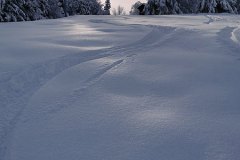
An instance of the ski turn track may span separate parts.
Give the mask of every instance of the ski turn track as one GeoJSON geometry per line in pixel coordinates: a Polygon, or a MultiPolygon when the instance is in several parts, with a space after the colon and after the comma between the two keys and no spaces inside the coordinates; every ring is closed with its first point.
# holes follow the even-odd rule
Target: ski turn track
{"type": "Polygon", "coordinates": [[[234,31],[231,32],[231,37],[232,41],[240,46],[240,28],[236,28],[232,30],[234,31]]]}
{"type": "MultiPolygon", "coordinates": [[[[109,49],[96,51],[91,51],[84,53],[65,56],[61,57],[57,59],[42,63],[34,65],[31,67],[22,71],[10,74],[6,76],[1,76],[0,82],[0,89],[1,87],[0,95],[1,99],[0,104],[4,110],[0,113],[4,113],[0,117],[0,121],[2,125],[0,128],[0,157],[4,157],[7,152],[8,148],[7,144],[8,144],[12,134],[11,133],[26,107],[27,103],[35,93],[39,90],[52,79],[61,73],[82,63],[90,62],[95,60],[102,59],[106,57],[112,56],[116,61],[111,64],[97,73],[94,74],[85,81],[83,87],[77,90],[73,93],[69,95],[58,103],[60,105],[55,105],[55,108],[51,108],[50,105],[46,105],[49,106],[48,113],[53,113],[67,105],[73,103],[82,93],[87,87],[93,84],[106,72],[112,68],[122,63],[126,59],[132,58],[135,54],[136,51],[143,50],[147,51],[149,49],[169,39],[174,34],[175,28],[154,26],[146,26],[153,30],[145,36],[140,40],[128,45],[114,47],[109,49]],[[158,37],[160,34],[162,38],[160,41],[158,37]],[[6,113],[6,109],[8,110],[6,113]]],[[[98,21],[96,22],[108,23],[104,21],[98,21]]],[[[97,21],[92,20],[93,23],[97,21]]],[[[109,58],[110,62],[112,60],[109,58]]]]}
{"type": "MultiPolygon", "coordinates": [[[[239,138],[239,124],[232,126],[227,121],[233,122],[238,119],[234,103],[228,101],[227,93],[232,93],[234,101],[239,102],[236,96],[238,86],[233,87],[229,84],[237,84],[238,80],[235,73],[239,72],[238,64],[231,65],[234,61],[226,55],[231,41],[239,44],[239,29],[232,27],[223,29],[213,37],[206,34],[201,30],[189,30],[177,27],[150,25],[130,25],[128,27],[137,29],[150,28],[149,32],[141,39],[130,44],[118,46],[103,50],[84,52],[78,54],[65,56],[52,60],[34,65],[17,73],[7,73],[0,80],[0,87],[4,89],[0,91],[1,105],[9,109],[8,114],[1,116],[1,137],[0,160],[22,160],[35,159],[39,160],[68,159],[113,159],[117,160],[128,159],[156,159],[162,154],[166,160],[173,159],[219,160],[232,159],[238,155],[239,142],[233,141],[232,137],[239,138]],[[227,45],[223,45],[222,35],[228,36],[227,45]],[[228,110],[224,108],[224,104],[228,104],[228,110]],[[227,72],[229,78],[224,76],[227,72]],[[233,110],[234,115],[230,116],[233,110]],[[207,46],[216,46],[212,48],[207,46]],[[226,67],[221,70],[222,66],[226,67]]],[[[89,23],[114,26],[126,26],[126,24],[107,20],[91,19],[89,23]]],[[[200,21],[204,27],[215,25],[215,19],[208,16],[210,25],[200,21]]],[[[124,17],[124,20],[132,19],[124,17]]]]}

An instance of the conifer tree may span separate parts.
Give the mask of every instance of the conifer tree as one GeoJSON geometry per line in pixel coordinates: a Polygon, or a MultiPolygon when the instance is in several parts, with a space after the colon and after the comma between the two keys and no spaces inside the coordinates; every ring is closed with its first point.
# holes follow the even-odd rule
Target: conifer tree
{"type": "MultiPolygon", "coordinates": [[[[130,15],[139,15],[140,13],[138,8],[142,5],[143,5],[143,3],[139,1],[137,1],[137,2],[133,4],[131,8],[130,15]]],[[[144,5],[145,5],[145,4],[144,3],[144,5]]]]}
{"type": "Polygon", "coordinates": [[[3,14],[3,10],[2,12],[5,1],[4,0],[0,0],[0,22],[3,21],[3,16],[2,18],[3,14]]]}
{"type": "Polygon", "coordinates": [[[181,11],[184,13],[195,13],[196,12],[196,8],[199,0],[179,0],[178,2],[180,6],[181,11]]]}
{"type": "Polygon", "coordinates": [[[198,12],[209,13],[221,13],[225,12],[232,13],[237,13],[236,4],[237,1],[235,0],[201,0],[199,3],[198,8],[198,12]]]}
{"type": "Polygon", "coordinates": [[[182,12],[180,8],[179,4],[177,0],[148,0],[147,4],[147,8],[148,12],[147,13],[151,15],[155,15],[170,14],[181,14],[182,12]]]}
{"type": "Polygon", "coordinates": [[[240,0],[237,0],[236,7],[239,14],[240,14],[240,0]]]}
{"type": "Polygon", "coordinates": [[[81,14],[92,14],[94,15],[99,14],[103,14],[102,5],[99,0],[0,0],[0,22],[19,21],[30,21],[37,20],[45,18],[47,19],[50,18],[58,18],[70,15],[81,14]]]}
{"type": "Polygon", "coordinates": [[[110,13],[111,5],[110,0],[106,0],[105,3],[104,10],[106,15],[110,15],[110,13]]]}
{"type": "Polygon", "coordinates": [[[22,9],[22,7],[25,3],[25,1],[23,0],[6,0],[2,9],[2,17],[3,21],[22,21],[26,20],[26,15],[22,9]]]}

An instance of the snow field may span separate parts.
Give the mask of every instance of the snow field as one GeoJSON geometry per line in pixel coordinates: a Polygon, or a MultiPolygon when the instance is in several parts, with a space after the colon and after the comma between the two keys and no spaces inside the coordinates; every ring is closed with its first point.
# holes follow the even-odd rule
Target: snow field
{"type": "Polygon", "coordinates": [[[203,160],[236,160],[239,156],[240,139],[239,112],[239,84],[240,80],[239,45],[239,16],[215,15],[188,16],[160,16],[139,17],[131,16],[119,17],[79,16],[55,20],[2,25],[4,32],[0,32],[0,36],[14,32],[17,36],[10,36],[7,40],[1,39],[0,57],[6,59],[1,61],[0,89],[1,105],[1,139],[0,159],[7,160],[59,160],[64,159],[75,160],[82,159],[97,160],[101,159],[128,160],[154,160],[158,159],[167,160],[184,160],[188,159],[203,160]],[[29,31],[36,34],[25,34],[29,31]]]}

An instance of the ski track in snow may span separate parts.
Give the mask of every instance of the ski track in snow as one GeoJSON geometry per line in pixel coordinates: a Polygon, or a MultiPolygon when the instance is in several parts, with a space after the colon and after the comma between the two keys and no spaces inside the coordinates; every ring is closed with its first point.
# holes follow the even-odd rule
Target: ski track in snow
{"type": "MultiPolygon", "coordinates": [[[[82,63],[89,60],[101,58],[108,55],[98,55],[95,53],[89,53],[84,57],[80,55],[65,56],[58,59],[43,63],[44,64],[37,64],[26,70],[24,70],[19,73],[12,73],[12,76],[10,75],[6,83],[1,83],[0,86],[1,90],[0,95],[1,99],[0,101],[0,105],[5,112],[0,112],[3,113],[0,120],[1,124],[5,124],[0,129],[0,136],[1,144],[5,144],[5,142],[8,138],[7,137],[15,125],[25,106],[29,98],[37,90],[44,84],[55,76],[63,71],[68,68],[77,64],[82,63]]],[[[6,146],[2,145],[0,151],[0,155],[4,154],[6,146]]],[[[5,78],[1,81],[6,81],[5,78]]]]}
{"type": "MultiPolygon", "coordinates": [[[[230,22],[232,21],[227,19],[228,18],[218,16],[216,15],[205,15],[205,17],[209,19],[207,22],[203,22],[206,24],[211,25],[213,23],[217,22],[221,22],[226,23],[226,27],[220,30],[217,34],[217,38],[220,43],[222,43],[222,45],[229,47],[229,49],[233,50],[235,52],[233,53],[238,53],[235,51],[239,50],[240,46],[240,29],[238,24],[240,23],[239,21],[235,21],[235,24],[236,22],[237,26],[232,26],[230,22]]],[[[236,56],[240,56],[240,54],[234,54],[236,56]]]]}
{"type": "Polygon", "coordinates": [[[231,38],[233,42],[239,45],[240,45],[240,28],[236,27],[238,28],[233,29],[233,31],[231,33],[231,38]]]}
{"type": "MultiPolygon", "coordinates": [[[[96,68],[96,72],[91,73],[90,77],[85,77],[80,87],[68,94],[68,96],[61,99],[57,102],[57,105],[47,106],[48,110],[43,114],[54,114],[67,106],[71,106],[75,101],[81,99],[81,95],[90,87],[92,87],[109,71],[119,66],[126,61],[128,61],[139,55],[135,53],[140,51],[145,52],[155,47],[160,47],[170,41],[176,39],[176,37],[186,34],[193,31],[188,31],[182,28],[151,25],[141,25],[140,27],[148,27],[152,30],[141,39],[133,43],[126,45],[111,47],[113,48],[97,51],[91,51],[84,53],[64,56],[57,59],[34,65],[30,68],[17,72],[4,73],[4,74],[0,76],[0,106],[3,106],[0,110],[0,134],[0,160],[4,159],[5,155],[8,151],[8,144],[11,139],[12,133],[11,133],[28,104],[27,104],[34,94],[36,94],[39,90],[44,89],[43,87],[52,81],[57,77],[71,69],[80,65],[87,65],[94,62],[103,61],[102,68],[96,68]],[[2,113],[1,109],[4,110],[2,113]]],[[[235,46],[239,46],[240,40],[240,31],[238,27],[226,27],[220,31],[217,35],[218,42],[232,44],[228,42],[232,41],[235,46]],[[229,37],[229,39],[223,39],[220,37],[229,37]]],[[[127,25],[106,20],[92,19],[91,18],[90,23],[101,23],[109,25],[123,26],[127,25]]],[[[204,23],[209,25],[215,22],[224,20],[224,18],[206,15],[209,21],[204,23]]],[[[134,28],[138,25],[130,25],[134,28]]],[[[127,20],[129,17],[122,17],[127,20]]]]}
{"type": "MultiPolygon", "coordinates": [[[[132,44],[121,46],[115,47],[105,50],[101,50],[97,53],[94,51],[86,52],[84,57],[81,52],[81,54],[70,55],[64,56],[54,60],[47,62],[34,65],[32,67],[22,71],[18,72],[11,73],[6,76],[1,76],[0,81],[0,89],[1,87],[0,95],[1,99],[0,106],[5,106],[1,108],[9,111],[0,113],[5,113],[0,117],[0,121],[3,126],[4,127],[0,127],[0,157],[4,157],[4,155],[7,149],[6,145],[9,138],[10,133],[16,124],[24,109],[27,104],[26,103],[34,93],[50,80],[62,72],[81,63],[94,60],[99,59],[113,55],[117,53],[128,58],[132,57],[136,51],[143,50],[147,50],[155,45],[165,41],[170,38],[173,33],[174,28],[167,27],[151,26],[147,26],[152,28],[152,31],[140,40],[132,44]],[[163,36],[162,37],[159,42],[158,38],[151,38],[159,35],[163,36]],[[165,38],[164,38],[163,34],[166,34],[165,38]]],[[[65,99],[71,99],[71,102],[69,101],[62,102],[61,107],[68,103],[74,102],[74,99],[70,97],[75,97],[75,99],[80,95],[81,95],[84,88],[98,79],[103,74],[108,70],[124,61],[122,60],[118,60],[95,75],[87,80],[88,85],[80,89],[74,93],[75,95],[70,95],[65,99]]],[[[99,23],[104,23],[114,25],[119,25],[117,24],[108,22],[108,21],[93,20],[89,20],[90,22],[99,23]]],[[[50,113],[55,112],[61,108],[60,106],[59,108],[51,109],[50,113]]]]}
{"type": "MultiPolygon", "coordinates": [[[[154,47],[158,46],[174,37],[174,34],[177,34],[176,29],[168,27],[150,26],[149,26],[153,30],[145,36],[140,40],[132,44],[121,46],[115,47],[105,52],[105,56],[98,59],[95,59],[83,62],[85,64],[91,63],[102,59],[105,63],[108,63],[102,69],[98,70],[98,68],[94,68],[97,72],[95,73],[90,77],[83,81],[81,85],[82,87],[78,89],[76,89],[70,94],[66,97],[62,99],[61,99],[57,102],[53,102],[58,104],[60,105],[56,105],[52,104],[52,106],[48,106],[50,110],[43,113],[46,114],[51,113],[55,113],[59,111],[64,108],[66,108],[63,106],[69,106],[77,100],[80,99],[85,90],[95,84],[106,72],[119,65],[123,62],[128,60],[129,59],[134,60],[134,56],[137,56],[136,52],[139,51],[146,51],[154,47]],[[156,38],[160,35],[161,35],[161,39],[156,38]]],[[[63,71],[61,73],[75,67],[76,66],[80,64],[81,63],[76,64],[69,67],[63,71]]]]}
{"type": "MultiPolygon", "coordinates": [[[[46,108],[48,109],[43,110],[41,114],[39,111],[35,118],[45,116],[50,114],[54,114],[62,109],[66,108],[66,106],[70,106],[77,100],[81,99],[81,95],[90,87],[96,83],[104,74],[113,68],[116,67],[121,64],[124,60],[118,60],[114,62],[111,62],[111,61],[115,61],[107,58],[106,58],[107,59],[103,62],[106,63],[110,61],[110,62],[111,63],[103,65],[104,67],[100,69],[95,68],[95,70],[98,72],[94,73],[93,74],[93,75],[89,77],[84,77],[88,79],[84,79],[80,86],[82,87],[78,88],[77,88],[72,91],[73,92],[69,94],[65,97],[60,98],[54,100],[53,104],[49,103],[50,102],[45,102],[46,108]],[[46,103],[47,103],[49,104],[46,105],[46,103]]],[[[98,60],[93,60],[89,63],[100,60],[99,58],[98,60]]],[[[76,65],[68,69],[74,68],[76,65]]],[[[41,106],[38,107],[41,109],[41,106]]],[[[77,74],[81,74],[80,72],[77,74]]],[[[28,119],[24,120],[27,121],[28,119]]],[[[91,70],[88,71],[91,72],[91,70]]]]}
{"type": "Polygon", "coordinates": [[[213,22],[222,21],[224,20],[222,17],[218,16],[206,15],[205,17],[209,19],[207,22],[203,22],[206,24],[210,24],[209,25],[213,23],[213,22]]]}
{"type": "Polygon", "coordinates": [[[240,55],[238,51],[239,51],[240,47],[240,38],[239,40],[240,35],[240,31],[238,27],[226,27],[224,28],[217,33],[217,42],[218,40],[220,44],[221,43],[224,46],[228,47],[229,49],[233,51],[234,52],[228,53],[226,53],[230,55],[239,57],[240,55]]]}

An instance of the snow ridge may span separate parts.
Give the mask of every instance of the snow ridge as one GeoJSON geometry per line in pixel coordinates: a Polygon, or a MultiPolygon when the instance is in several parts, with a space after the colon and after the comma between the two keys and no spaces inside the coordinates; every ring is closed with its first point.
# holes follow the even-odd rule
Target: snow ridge
{"type": "Polygon", "coordinates": [[[236,28],[232,30],[234,31],[231,32],[231,38],[233,42],[239,45],[240,45],[240,28],[236,28]]]}

